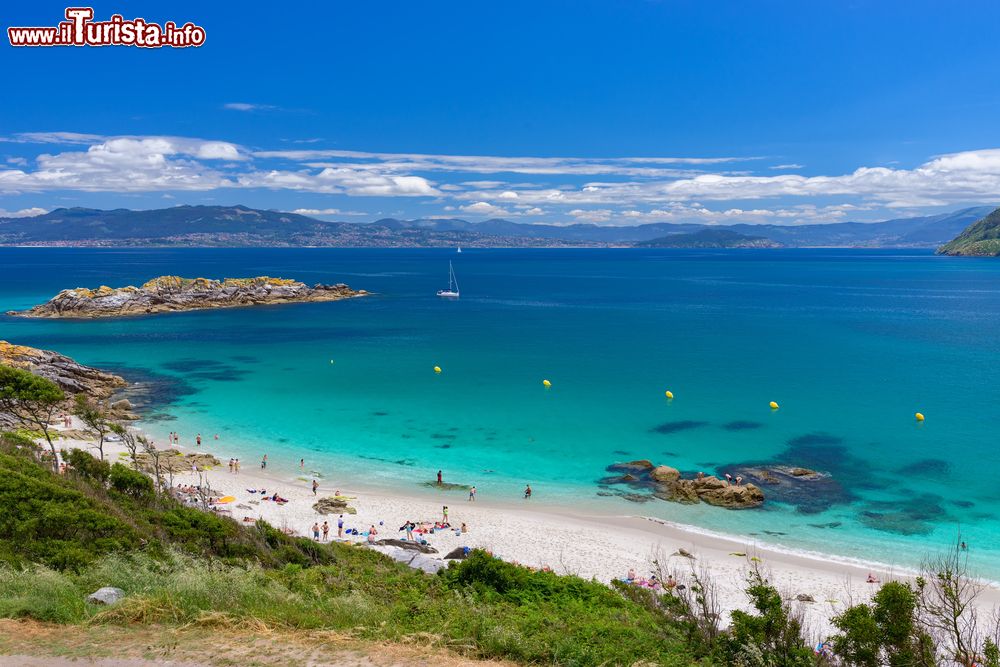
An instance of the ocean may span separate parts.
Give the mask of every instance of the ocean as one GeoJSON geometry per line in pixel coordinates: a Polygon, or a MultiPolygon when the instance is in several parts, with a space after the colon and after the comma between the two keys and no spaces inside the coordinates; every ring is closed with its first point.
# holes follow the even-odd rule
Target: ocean
{"type": "Polygon", "coordinates": [[[1000,580],[1000,438],[1000,260],[937,257],[927,251],[823,250],[467,249],[461,254],[445,249],[0,249],[0,310],[27,308],[68,287],[137,284],[162,274],[219,278],[270,275],[315,282],[344,282],[377,294],[347,301],[208,311],[95,321],[44,321],[0,316],[0,339],[58,351],[87,364],[112,369],[151,388],[146,427],[160,439],[176,430],[188,445],[201,432],[206,447],[255,465],[266,452],[270,466],[295,477],[300,459],[327,479],[416,493],[441,469],[448,482],[476,484],[481,498],[517,499],[527,482],[535,489],[532,502],[589,511],[653,516],[778,547],[912,566],[961,539],[968,543],[972,566],[985,576],[1000,580]],[[773,465],[808,467],[826,474],[819,483],[773,494],[761,509],[737,511],[651,499],[627,487],[599,484],[609,463],[644,458],[690,473],[773,465]],[[439,300],[434,292],[447,286],[450,259],[463,292],[460,300],[439,300]]]}

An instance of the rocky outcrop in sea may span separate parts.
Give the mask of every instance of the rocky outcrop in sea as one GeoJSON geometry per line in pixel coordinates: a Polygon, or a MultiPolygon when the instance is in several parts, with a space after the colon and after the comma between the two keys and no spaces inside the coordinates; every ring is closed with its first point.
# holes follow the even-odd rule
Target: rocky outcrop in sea
{"type": "MultiPolygon", "coordinates": [[[[669,466],[655,465],[650,460],[638,460],[622,463],[616,463],[607,467],[607,471],[619,474],[601,479],[600,483],[605,486],[623,484],[638,490],[652,490],[651,497],[673,502],[692,504],[701,502],[729,509],[745,509],[761,506],[766,498],[760,488],[752,483],[734,484],[710,475],[699,474],[691,478],[683,478],[680,471],[669,466]]],[[[622,494],[626,499],[646,502],[651,494],[634,494],[622,494]]]]}
{"type": "Polygon", "coordinates": [[[119,376],[81,364],[66,356],[50,351],[14,344],[0,340],[0,364],[21,368],[41,377],[51,380],[70,395],[84,393],[94,399],[106,400],[127,386],[126,380],[119,376]]]}
{"type": "Polygon", "coordinates": [[[129,286],[118,288],[103,286],[96,289],[80,288],[63,290],[47,302],[23,311],[8,311],[9,315],[43,318],[95,318],[127,316],[206,309],[303,302],[332,301],[368,295],[365,290],[354,290],[345,284],[324,285],[319,283],[311,287],[299,281],[263,276],[251,278],[216,280],[201,278],[192,279],[175,276],[162,276],[148,281],[140,287],[129,286]]]}

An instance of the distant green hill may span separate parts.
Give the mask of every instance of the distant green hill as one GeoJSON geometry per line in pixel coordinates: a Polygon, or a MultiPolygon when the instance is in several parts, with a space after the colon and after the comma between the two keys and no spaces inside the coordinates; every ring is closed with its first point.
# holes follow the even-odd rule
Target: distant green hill
{"type": "Polygon", "coordinates": [[[938,254],[962,256],[1000,256],[1000,207],[968,227],[954,239],[938,249],[938,254]]]}
{"type": "Polygon", "coordinates": [[[751,236],[725,229],[704,229],[690,233],[673,234],[637,243],[635,247],[680,248],[773,248],[782,247],[782,244],[761,236],[751,236]]]}

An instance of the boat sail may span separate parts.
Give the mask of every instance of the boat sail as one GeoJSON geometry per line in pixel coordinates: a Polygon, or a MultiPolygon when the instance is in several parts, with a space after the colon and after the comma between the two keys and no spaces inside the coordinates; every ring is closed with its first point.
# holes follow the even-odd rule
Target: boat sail
{"type": "Polygon", "coordinates": [[[460,294],[456,276],[451,262],[449,260],[449,286],[447,290],[440,290],[436,293],[438,297],[447,298],[459,298],[460,294]]]}

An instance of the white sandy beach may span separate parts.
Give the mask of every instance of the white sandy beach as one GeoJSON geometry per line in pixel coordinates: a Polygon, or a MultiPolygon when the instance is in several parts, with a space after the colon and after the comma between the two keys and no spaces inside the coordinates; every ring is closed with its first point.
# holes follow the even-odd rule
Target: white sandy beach
{"type": "MultiPolygon", "coordinates": [[[[635,515],[599,515],[576,513],[551,508],[532,500],[513,503],[480,498],[470,503],[467,491],[440,492],[440,499],[355,488],[346,481],[320,478],[317,494],[313,495],[308,468],[297,478],[286,478],[260,468],[260,460],[242,460],[239,474],[230,473],[226,464],[231,456],[246,455],[208,437],[201,448],[174,447],[183,452],[197,451],[214,455],[222,464],[207,472],[174,474],[174,485],[207,483],[218,496],[234,496],[236,500],[223,506],[236,521],[263,519],[274,526],[310,538],[313,524],[329,521],[331,541],[337,539],[337,514],[319,515],[312,507],[316,500],[340,493],[358,513],[343,515],[345,531],[355,528],[362,534],[374,525],[380,538],[404,538],[401,528],[407,520],[432,523],[442,520],[442,505],[448,504],[451,527],[467,524],[467,533],[456,535],[453,529],[420,536],[439,552],[432,557],[442,557],[456,547],[485,548],[504,560],[605,582],[623,578],[633,569],[639,577],[655,574],[657,560],[663,573],[672,573],[680,584],[690,581],[692,569],[708,572],[716,584],[724,623],[733,609],[749,607],[744,591],[747,571],[755,563],[794,607],[801,609],[810,635],[819,640],[832,630],[828,619],[854,603],[868,600],[878,587],[866,582],[870,572],[881,581],[913,578],[914,572],[865,563],[861,553],[856,563],[816,555],[793,553],[635,515]],[[289,501],[279,505],[249,491],[264,489],[289,501]],[[809,595],[815,602],[797,602],[799,595],[809,595]],[[684,549],[693,559],[677,553],[684,549]]],[[[978,603],[985,610],[1000,606],[1000,589],[988,585],[978,603]]],[[[105,443],[105,457],[110,461],[120,460],[121,443],[105,443]]],[[[64,439],[60,445],[87,447],[89,443],[64,439]]],[[[366,536],[345,535],[344,541],[367,542],[366,536]]]]}

